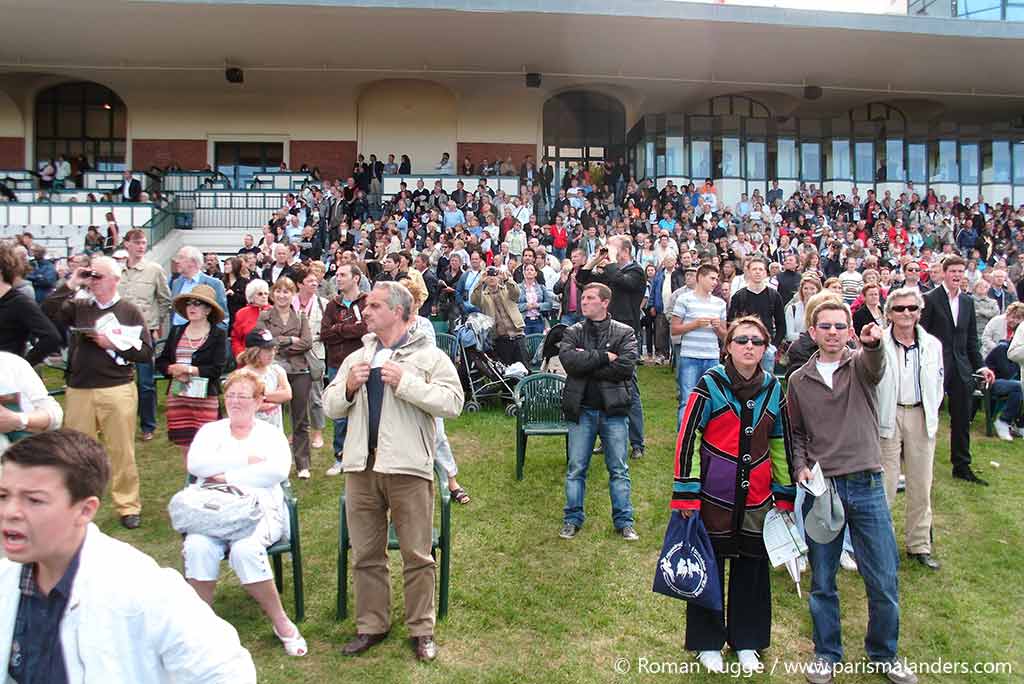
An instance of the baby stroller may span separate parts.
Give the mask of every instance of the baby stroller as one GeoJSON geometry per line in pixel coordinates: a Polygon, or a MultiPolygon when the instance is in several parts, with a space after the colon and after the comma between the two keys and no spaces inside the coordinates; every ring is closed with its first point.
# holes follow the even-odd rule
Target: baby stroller
{"type": "Polygon", "coordinates": [[[497,399],[505,403],[506,413],[511,416],[515,413],[514,388],[520,378],[528,374],[528,370],[520,362],[508,367],[492,356],[494,320],[482,313],[473,313],[468,316],[463,324],[456,328],[455,334],[464,349],[465,366],[459,370],[467,400],[464,405],[465,410],[470,413],[480,411],[482,400],[497,399]]]}

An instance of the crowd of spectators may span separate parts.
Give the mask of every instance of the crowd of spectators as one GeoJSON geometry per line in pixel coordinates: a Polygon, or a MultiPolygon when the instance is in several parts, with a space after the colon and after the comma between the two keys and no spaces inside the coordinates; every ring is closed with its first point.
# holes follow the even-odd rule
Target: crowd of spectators
{"type": "MultiPolygon", "coordinates": [[[[872,427],[868,384],[877,385],[889,411],[938,411],[934,393],[910,389],[900,372],[884,375],[884,359],[921,347],[915,358],[942,359],[945,381],[934,391],[949,397],[953,477],[984,486],[971,464],[969,429],[978,390],[986,385],[1003,406],[994,428],[1005,442],[1024,436],[1019,363],[1024,347],[1024,207],[906,189],[897,195],[854,188],[848,197],[805,184],[786,197],[777,185],[726,204],[711,180],[680,187],[633,178],[622,160],[567,169],[557,180],[550,160],[461,161],[458,168],[479,178],[474,188],[404,183],[396,194],[383,196],[381,179],[411,162],[359,158],[350,177],[306,183],[228,256],[182,247],[168,275],[145,259],[146,237],[141,230],[97,232],[83,252],[53,264],[28,234],[0,248],[0,348],[36,362],[70,342],[69,421],[93,435],[99,430],[114,459],[115,502],[128,529],[141,524],[132,435],[104,423],[136,413],[133,401],[104,416],[72,407],[129,395],[134,364],[144,441],[156,431],[151,343],[168,338],[154,367],[184,385],[205,378],[202,394],[175,397],[166,410],[167,431],[193,470],[200,435],[217,422],[220,375],[236,366],[248,368],[229,409],[282,430],[282,404],[290,405],[293,462],[299,479],[311,478],[311,450],[323,448],[326,419],[334,420],[332,477],[349,467],[350,419],[381,414],[373,394],[403,383],[400,366],[364,344],[369,331],[397,356],[405,343],[418,355],[431,349],[411,321],[417,314],[458,324],[480,312],[493,321],[495,354],[502,363],[531,365],[523,339],[565,323],[574,342],[562,349],[580,441],[571,448],[563,538],[574,538],[583,524],[583,485],[596,434],[604,441],[616,529],[626,541],[635,541],[627,459],[644,458],[643,389],[635,365],[674,366],[679,395],[680,445],[709,427],[698,414],[716,382],[745,401],[762,389],[772,392],[772,417],[788,409],[775,378],[789,375],[799,394],[854,383],[863,418],[872,427]],[[90,327],[111,306],[143,329],[141,352],[115,352],[90,327]],[[519,176],[518,194],[493,190],[489,174],[519,176]],[[856,381],[840,370],[852,358],[856,381]],[[88,282],[93,294],[75,295],[88,282]]],[[[424,447],[447,448],[441,416],[451,415],[458,390],[450,387],[409,417],[423,425],[424,447]]],[[[273,593],[257,594],[289,654],[306,651],[273,593]]],[[[204,561],[189,579],[210,600],[221,546],[186,542],[204,561]]],[[[931,469],[914,467],[906,486],[914,493],[916,525],[930,518],[931,469]]],[[[678,451],[676,501],[696,501],[699,467],[678,451]]],[[[424,602],[416,610],[417,655],[428,660],[436,653],[424,602]]],[[[807,407],[794,428],[801,440],[822,425],[812,417],[839,405],[830,399],[807,407]]],[[[388,621],[375,620],[346,651],[359,654],[383,639],[388,621]]],[[[848,540],[812,551],[812,563],[845,561],[852,548],[848,540]]],[[[940,568],[917,529],[907,551],[928,569],[940,568]]],[[[789,493],[814,456],[798,450],[783,485],[789,493]]],[[[445,458],[450,490],[460,504],[470,500],[445,458]]],[[[908,428],[886,424],[879,437],[892,465],[892,435],[908,428]]],[[[359,459],[383,458],[388,440],[371,430],[372,451],[359,459]]],[[[871,519],[854,526],[854,546],[861,545],[871,519]]],[[[934,422],[926,414],[919,427],[934,441],[934,422]]],[[[772,440],[788,434],[790,426],[772,422],[772,440]]],[[[251,582],[268,591],[266,574],[255,573],[251,582]]],[[[815,590],[826,591],[830,578],[823,570],[815,590]]],[[[134,195],[130,172],[119,192],[134,195]]],[[[867,587],[881,595],[896,589],[882,584],[867,587]]],[[[687,642],[709,644],[710,640],[688,633],[687,642]]],[[[764,567],[748,568],[760,582],[764,567]]],[[[830,435],[841,447],[848,434],[830,435]]],[[[437,170],[453,165],[446,154],[437,170]]],[[[894,640],[884,657],[896,657],[894,640]]]]}

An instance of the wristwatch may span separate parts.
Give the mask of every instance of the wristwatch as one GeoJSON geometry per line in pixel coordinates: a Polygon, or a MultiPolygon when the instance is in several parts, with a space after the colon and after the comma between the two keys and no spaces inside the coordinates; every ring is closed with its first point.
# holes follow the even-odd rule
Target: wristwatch
{"type": "Polygon", "coordinates": [[[15,414],[19,421],[19,431],[26,431],[29,426],[29,418],[27,413],[23,412],[16,412],[15,414]]]}

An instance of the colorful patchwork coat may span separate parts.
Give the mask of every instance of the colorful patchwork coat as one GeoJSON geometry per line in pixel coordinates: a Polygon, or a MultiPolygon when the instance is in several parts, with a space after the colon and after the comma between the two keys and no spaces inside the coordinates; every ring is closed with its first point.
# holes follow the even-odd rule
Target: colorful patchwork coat
{"type": "Polygon", "coordinates": [[[762,534],[765,516],[772,506],[792,511],[795,497],[794,476],[785,395],[778,380],[770,374],[765,374],[762,386],[754,398],[742,403],[733,395],[724,366],[718,365],[705,373],[688,399],[676,445],[675,473],[671,509],[699,511],[716,553],[722,556],[766,557],[762,534]],[[700,442],[698,459],[693,456],[698,437],[700,442]]]}

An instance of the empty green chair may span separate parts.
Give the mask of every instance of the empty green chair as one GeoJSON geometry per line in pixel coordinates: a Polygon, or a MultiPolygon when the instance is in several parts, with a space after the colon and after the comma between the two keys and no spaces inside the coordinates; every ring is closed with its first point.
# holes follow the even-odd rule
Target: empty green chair
{"type": "Polygon", "coordinates": [[[528,437],[561,435],[565,437],[566,458],[568,459],[568,436],[570,424],[564,417],[561,403],[565,385],[565,378],[559,375],[548,373],[538,373],[526,377],[517,384],[515,391],[516,423],[516,461],[515,472],[517,480],[522,481],[528,437]]]}

